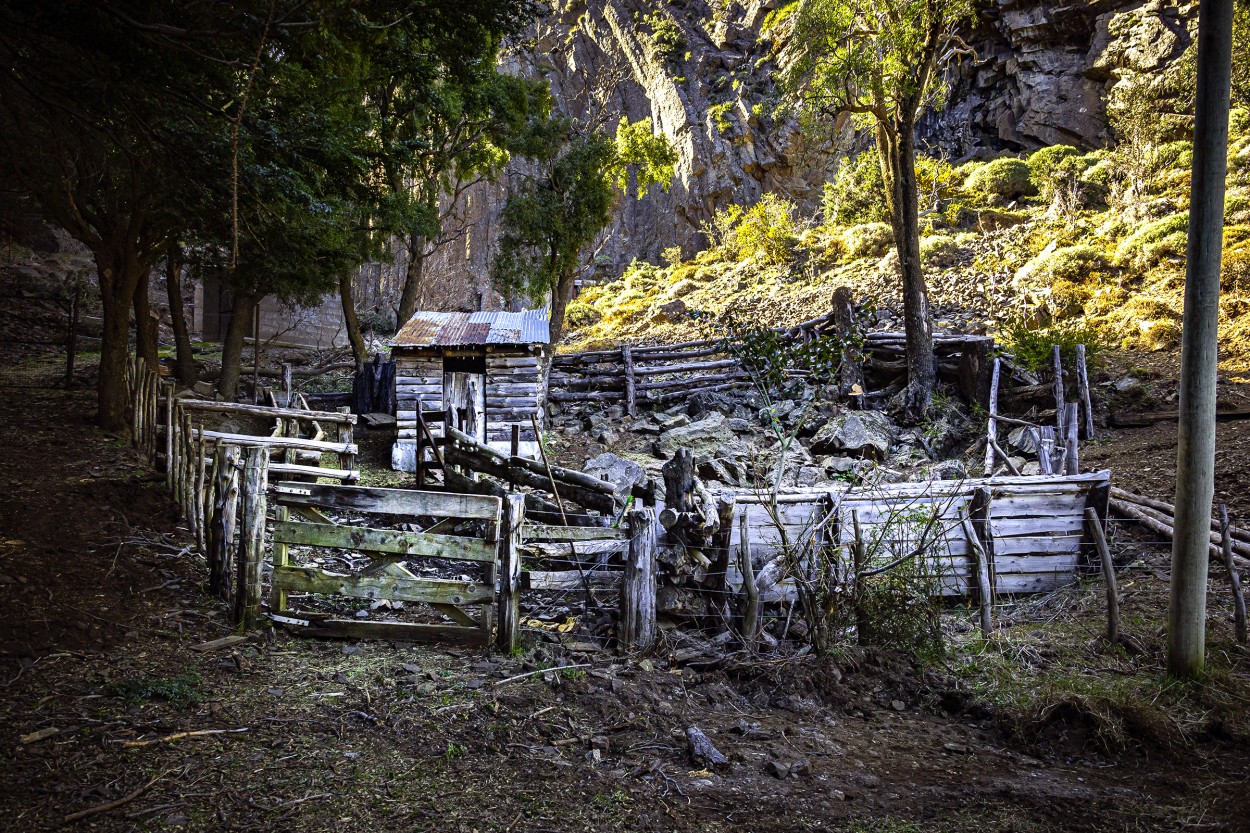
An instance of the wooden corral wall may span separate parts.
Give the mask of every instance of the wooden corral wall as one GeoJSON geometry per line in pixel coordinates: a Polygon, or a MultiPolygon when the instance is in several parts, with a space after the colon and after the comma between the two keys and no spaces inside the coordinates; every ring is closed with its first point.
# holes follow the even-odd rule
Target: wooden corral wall
{"type": "MultiPolygon", "coordinates": [[[[875,487],[789,494],[778,499],[778,517],[792,549],[813,538],[845,547],[855,540],[854,516],[858,516],[862,536],[872,563],[887,563],[918,547],[923,534],[927,557],[946,595],[974,595],[976,567],[962,520],[969,517],[978,539],[988,555],[995,588],[999,594],[1046,592],[1072,583],[1080,571],[1092,563],[1083,511],[1090,506],[1105,520],[1110,482],[1108,471],[1068,476],[1035,476],[893,484],[875,487]]],[[[741,547],[741,517],[745,514],[753,560],[763,564],[782,551],[782,533],[761,496],[748,493],[734,495],[734,521],[729,541],[732,555],[741,547]]],[[[732,556],[726,582],[737,589],[742,579],[732,556]]],[[[793,589],[783,582],[771,599],[793,597],[793,589]]]]}

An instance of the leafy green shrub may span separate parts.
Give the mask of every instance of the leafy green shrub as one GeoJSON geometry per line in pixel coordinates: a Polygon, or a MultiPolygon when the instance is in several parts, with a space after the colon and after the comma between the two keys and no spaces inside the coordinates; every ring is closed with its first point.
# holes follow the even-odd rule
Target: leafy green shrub
{"type": "Polygon", "coordinates": [[[1032,195],[1037,192],[1030,179],[1029,165],[1025,161],[1011,157],[1003,157],[990,162],[972,172],[965,182],[964,189],[990,200],[1009,200],[1032,195]]]}
{"type": "Polygon", "coordinates": [[[1096,249],[1087,245],[1077,245],[1057,249],[1041,254],[1026,265],[1024,271],[1046,284],[1053,284],[1060,281],[1076,284],[1087,283],[1091,275],[1105,270],[1108,265],[1106,257],[1096,249]]]}
{"type": "Polygon", "coordinates": [[[1031,182],[1042,197],[1048,200],[1052,199],[1060,173],[1059,164],[1070,157],[1078,156],[1079,152],[1076,148],[1068,145],[1055,145],[1038,150],[1028,158],[1027,162],[1031,182]]]}
{"type": "Polygon", "coordinates": [[[1184,256],[1187,247],[1188,225],[1188,214],[1176,213],[1158,220],[1146,223],[1121,243],[1116,251],[1115,265],[1134,268],[1145,271],[1169,256],[1184,256]]]}
{"type": "Polygon", "coordinates": [[[1250,223],[1250,195],[1243,193],[1231,193],[1226,196],[1225,203],[1225,224],[1243,224],[1250,223]]]}
{"type": "Polygon", "coordinates": [[[880,257],[886,254],[894,244],[893,230],[887,223],[876,222],[856,225],[846,229],[843,233],[843,239],[848,256],[853,259],[868,257],[880,257]]]}
{"type": "Polygon", "coordinates": [[[939,266],[948,266],[953,265],[961,248],[953,236],[938,234],[922,238],[920,242],[920,253],[923,260],[930,265],[939,266]]]}
{"type": "Polygon", "coordinates": [[[138,705],[145,701],[154,699],[166,701],[176,708],[185,709],[200,702],[202,697],[200,676],[194,671],[188,671],[169,677],[132,677],[109,682],[106,687],[106,692],[111,695],[123,698],[132,705],[138,705]]]}
{"type": "Polygon", "coordinates": [[[1243,136],[1250,132],[1250,110],[1240,107],[1235,107],[1230,110],[1229,117],[1229,132],[1230,136],[1243,136]]]}
{"type": "Polygon", "coordinates": [[[1038,326],[1037,322],[1021,315],[998,323],[998,336],[1006,351],[1013,355],[1018,365],[1034,372],[1053,367],[1052,351],[1054,345],[1059,344],[1063,361],[1067,363],[1075,362],[1075,347],[1079,344],[1085,344],[1087,362],[1093,364],[1102,352],[1109,346],[1107,338],[1099,331],[1089,325],[1077,320],[1061,321],[1049,326],[1038,326]]]}
{"type": "Polygon", "coordinates": [[[582,300],[574,300],[567,305],[565,312],[565,324],[570,329],[579,329],[593,325],[601,319],[601,314],[596,308],[582,300]]]}
{"type": "Polygon", "coordinates": [[[686,46],[686,39],[680,27],[672,20],[665,17],[658,13],[654,13],[646,17],[646,21],[650,26],[649,42],[656,55],[665,62],[676,62],[685,50],[686,46]]]}
{"type": "Polygon", "coordinates": [[[837,171],[833,180],[825,183],[822,198],[822,215],[826,226],[850,225],[885,221],[887,214],[885,189],[878,157],[875,152],[865,152],[850,160],[844,161],[837,171]]]}
{"type": "Polygon", "coordinates": [[[741,260],[759,256],[765,263],[781,263],[790,259],[796,238],[796,229],[794,221],[794,204],[773,194],[765,194],[757,203],[748,209],[732,204],[716,212],[711,220],[703,224],[700,229],[723,257],[741,260]]]}
{"type": "Polygon", "coordinates": [[[724,134],[733,128],[733,123],[730,114],[734,105],[732,101],[726,101],[720,103],[711,105],[708,109],[709,116],[718,133],[724,134]]]}

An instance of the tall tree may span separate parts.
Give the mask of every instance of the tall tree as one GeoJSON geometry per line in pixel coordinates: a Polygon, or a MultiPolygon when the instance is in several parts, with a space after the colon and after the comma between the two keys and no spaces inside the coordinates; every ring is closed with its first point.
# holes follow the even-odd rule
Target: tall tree
{"type": "MultiPolygon", "coordinates": [[[[372,164],[382,153],[360,84],[371,44],[388,28],[404,28],[414,53],[437,56],[429,65],[452,75],[468,71],[482,55],[481,43],[521,28],[533,11],[531,0],[353,0],[244,0],[227,4],[184,3],[173,0],[71,0],[49,3],[11,1],[0,6],[0,165],[45,212],[95,253],[105,317],[99,385],[99,423],[110,430],[125,427],[127,328],[137,284],[175,238],[185,241],[196,258],[225,266],[242,308],[268,294],[304,299],[336,286],[339,272],[363,250],[342,235],[357,228],[347,218],[378,211],[382,200],[372,164]]],[[[228,393],[238,370],[230,333],[224,374],[228,393]]],[[[440,75],[415,73],[404,82],[413,89],[428,88],[440,75]]]]}
{"type": "Polygon", "coordinates": [[[803,0],[796,15],[791,43],[795,58],[782,83],[808,120],[830,126],[849,115],[874,131],[897,253],[904,305],[908,382],[901,404],[904,417],[918,422],[927,411],[936,378],[927,288],[919,248],[919,218],[915,163],[915,125],[925,109],[940,103],[943,88],[939,71],[960,50],[955,28],[972,13],[971,0],[803,0]]]}
{"type": "Polygon", "coordinates": [[[508,297],[527,296],[539,302],[550,298],[550,327],[553,344],[563,332],[565,310],[571,297],[582,254],[610,221],[619,193],[629,193],[632,179],[636,198],[642,199],[656,184],[667,190],[673,177],[676,152],[665,136],[653,133],[650,118],[631,123],[623,117],[613,138],[602,130],[584,129],[566,119],[553,120],[551,126],[561,139],[548,145],[557,151],[536,165],[533,172],[516,174],[501,216],[503,231],[492,269],[492,281],[508,297]]]}

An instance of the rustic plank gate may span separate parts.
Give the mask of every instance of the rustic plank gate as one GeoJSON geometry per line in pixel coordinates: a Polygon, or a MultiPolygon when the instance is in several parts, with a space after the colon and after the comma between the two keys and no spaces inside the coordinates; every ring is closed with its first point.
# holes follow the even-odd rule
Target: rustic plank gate
{"type": "MultiPolygon", "coordinates": [[[[486,645],[491,642],[497,596],[496,585],[506,537],[500,497],[286,482],[274,486],[275,512],[271,611],[283,624],[296,625],[309,635],[486,645]],[[352,620],[288,611],[288,596],[293,593],[309,593],[363,599],[424,603],[451,621],[440,623],[352,620]],[[291,546],[360,552],[370,560],[363,571],[341,574],[313,566],[293,563],[291,546]],[[426,532],[348,525],[334,520],[325,513],[351,512],[377,516],[394,525],[408,523],[419,516],[441,519],[426,532]],[[479,571],[478,579],[416,577],[399,562],[434,559],[458,562],[457,571],[479,571]],[[455,536],[439,532],[466,520],[482,523],[482,537],[455,536]]],[[[506,580],[499,604],[506,610],[513,605],[514,587],[506,580]]],[[[499,641],[510,643],[515,638],[510,627],[499,641]]]]}

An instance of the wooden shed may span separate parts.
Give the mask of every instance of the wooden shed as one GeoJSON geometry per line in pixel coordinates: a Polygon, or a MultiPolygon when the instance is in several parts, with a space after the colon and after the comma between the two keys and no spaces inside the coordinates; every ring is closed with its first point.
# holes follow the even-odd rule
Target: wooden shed
{"type": "MultiPolygon", "coordinates": [[[[416,472],[419,443],[418,407],[426,414],[450,414],[456,425],[481,441],[506,453],[510,451],[514,424],[519,427],[521,456],[537,456],[538,446],[530,416],[536,416],[542,425],[545,384],[543,354],[549,342],[549,309],[514,312],[417,312],[401,329],[390,343],[395,361],[398,437],[391,459],[394,469],[416,472]]],[[[442,434],[442,423],[430,421],[426,427],[437,437],[442,434]]]]}

